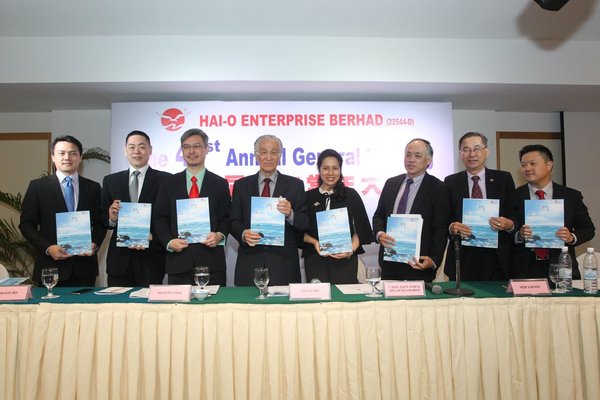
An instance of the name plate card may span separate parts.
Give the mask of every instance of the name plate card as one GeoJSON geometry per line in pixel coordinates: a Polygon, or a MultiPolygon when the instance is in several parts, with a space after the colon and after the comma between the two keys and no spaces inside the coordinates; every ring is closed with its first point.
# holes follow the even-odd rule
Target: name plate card
{"type": "Polygon", "coordinates": [[[0,301],[22,301],[24,302],[32,298],[31,285],[14,285],[12,286],[0,286],[0,301]]]}
{"type": "Polygon", "coordinates": [[[192,294],[191,289],[191,285],[150,285],[149,289],[148,302],[190,302],[192,294]]]}
{"type": "Polygon", "coordinates": [[[507,288],[507,293],[512,293],[516,296],[531,296],[550,295],[551,293],[547,279],[511,279],[507,288]]]}
{"type": "Polygon", "coordinates": [[[289,300],[331,300],[331,288],[330,283],[323,282],[325,283],[311,283],[301,284],[297,283],[289,285],[289,300]]]}
{"type": "Polygon", "coordinates": [[[425,292],[424,281],[384,281],[383,286],[384,296],[387,298],[412,297],[425,297],[425,292]]]}

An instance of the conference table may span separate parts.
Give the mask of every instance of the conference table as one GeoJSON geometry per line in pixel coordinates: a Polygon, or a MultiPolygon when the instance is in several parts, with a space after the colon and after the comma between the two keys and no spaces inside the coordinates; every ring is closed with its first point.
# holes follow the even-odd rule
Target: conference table
{"type": "Polygon", "coordinates": [[[222,287],[216,295],[187,303],[148,303],[147,299],[131,299],[128,295],[100,296],[93,294],[71,295],[72,288],[54,288],[60,298],[42,302],[45,289],[33,288],[34,299],[24,303],[0,304],[0,399],[434,399],[600,399],[600,297],[575,290],[569,294],[538,297],[516,297],[506,293],[505,282],[462,283],[475,291],[475,296],[459,298],[427,292],[426,297],[407,299],[374,299],[359,295],[345,295],[332,285],[332,301],[291,301],[285,296],[256,301],[257,289],[249,287],[222,287]]]}

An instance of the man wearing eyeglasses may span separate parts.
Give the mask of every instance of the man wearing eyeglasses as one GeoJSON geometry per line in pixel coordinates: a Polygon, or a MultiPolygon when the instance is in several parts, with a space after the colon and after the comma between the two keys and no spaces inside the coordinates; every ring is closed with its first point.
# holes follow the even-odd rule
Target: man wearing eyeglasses
{"type": "MultiPolygon", "coordinates": [[[[482,134],[477,132],[468,132],[461,137],[458,147],[461,160],[465,166],[466,170],[446,177],[445,182],[450,190],[451,198],[451,222],[448,232],[455,237],[467,238],[472,235],[471,227],[462,223],[463,213],[463,198],[499,199],[499,217],[491,216],[488,221],[491,230],[498,232],[498,248],[489,248],[462,246],[461,251],[461,279],[468,281],[484,281],[505,280],[511,276],[512,251],[513,247],[512,241],[518,214],[518,203],[516,195],[514,182],[510,173],[486,168],[485,164],[489,153],[487,138],[482,134]]],[[[452,280],[456,278],[454,245],[449,245],[445,267],[445,274],[452,280]]]]}
{"type": "Polygon", "coordinates": [[[303,182],[297,178],[279,173],[278,166],[283,148],[280,138],[272,135],[262,135],[254,143],[255,156],[259,164],[259,170],[256,174],[237,180],[234,184],[231,217],[231,233],[239,243],[235,272],[235,286],[253,286],[254,268],[265,266],[269,268],[270,284],[279,286],[301,281],[298,250],[298,244],[302,242],[304,232],[308,227],[307,201],[303,182]],[[250,229],[251,197],[279,197],[276,211],[285,215],[285,237],[284,247],[260,245],[261,234],[250,229]]]}
{"type": "Polygon", "coordinates": [[[185,170],[166,178],[161,186],[153,214],[155,221],[156,233],[159,240],[167,250],[166,261],[166,269],[169,284],[194,284],[194,268],[208,265],[210,274],[210,284],[226,286],[226,264],[223,244],[229,232],[229,217],[231,202],[228,182],[223,178],[205,169],[205,158],[209,151],[207,134],[199,129],[188,129],[181,137],[181,149],[186,166],[185,170]],[[177,199],[209,198],[210,232],[204,242],[191,244],[183,237],[179,237],[177,214],[177,199]]]}

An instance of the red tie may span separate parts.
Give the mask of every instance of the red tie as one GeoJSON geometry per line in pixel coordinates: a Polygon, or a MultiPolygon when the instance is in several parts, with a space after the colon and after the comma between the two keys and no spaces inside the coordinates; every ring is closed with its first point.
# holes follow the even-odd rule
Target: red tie
{"type": "Polygon", "coordinates": [[[199,189],[197,183],[197,178],[194,176],[193,175],[191,179],[192,183],[191,188],[189,194],[189,198],[199,198],[200,196],[199,189]]]}
{"type": "Polygon", "coordinates": [[[472,189],[471,198],[482,199],[483,197],[482,193],[481,188],[478,183],[481,177],[477,176],[473,176],[471,179],[473,180],[473,185],[472,189]]]}
{"type": "MultiPolygon", "coordinates": [[[[545,248],[536,248],[535,250],[536,258],[540,260],[547,260],[549,255],[549,249],[545,248]]],[[[535,193],[538,197],[541,200],[545,199],[545,192],[542,190],[537,190],[535,193]]]]}
{"type": "Polygon", "coordinates": [[[269,184],[271,180],[269,179],[271,178],[265,178],[263,181],[264,186],[263,187],[261,195],[261,197],[271,197],[270,190],[270,186],[269,184]]]}

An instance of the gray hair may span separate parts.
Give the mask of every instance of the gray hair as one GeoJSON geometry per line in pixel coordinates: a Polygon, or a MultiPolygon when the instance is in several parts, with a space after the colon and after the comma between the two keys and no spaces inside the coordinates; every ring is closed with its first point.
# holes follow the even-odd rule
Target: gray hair
{"type": "Polygon", "coordinates": [[[272,140],[277,141],[279,146],[279,150],[282,151],[283,149],[282,141],[276,136],[274,135],[267,134],[259,137],[258,137],[254,143],[254,149],[255,153],[258,153],[258,149],[259,145],[262,140],[272,140]]]}
{"type": "Polygon", "coordinates": [[[205,132],[200,129],[196,128],[191,128],[193,129],[189,129],[182,134],[180,141],[182,143],[190,137],[192,136],[196,136],[196,135],[201,137],[205,146],[209,145],[208,144],[208,140],[209,140],[208,136],[205,132]]]}
{"type": "Polygon", "coordinates": [[[415,142],[419,141],[424,143],[426,147],[426,150],[428,158],[431,159],[433,158],[433,149],[430,142],[428,140],[420,138],[415,138],[413,139],[407,143],[407,146],[412,143],[415,142]]]}

